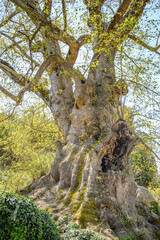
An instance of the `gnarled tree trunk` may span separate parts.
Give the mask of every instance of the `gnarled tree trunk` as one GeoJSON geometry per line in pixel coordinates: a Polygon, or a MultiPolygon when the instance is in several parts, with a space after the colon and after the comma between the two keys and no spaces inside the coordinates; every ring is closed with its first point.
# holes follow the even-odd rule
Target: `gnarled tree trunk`
{"type": "MultiPolygon", "coordinates": [[[[61,94],[61,85],[56,85],[54,80],[50,91],[55,91],[60,97],[62,93],[64,96],[57,101],[58,95],[53,99],[54,94],[50,94],[50,106],[53,113],[60,128],[66,139],[65,143],[57,142],[57,152],[49,173],[45,176],[33,183],[21,192],[34,199],[41,208],[46,209],[50,209],[50,212],[56,220],[64,213],[68,213],[72,215],[72,219],[79,222],[82,227],[90,227],[92,224],[100,227],[105,236],[111,237],[116,236],[123,238],[129,234],[134,235],[138,238],[142,235],[144,239],[156,238],[155,232],[157,227],[150,224],[141,216],[137,213],[135,197],[137,188],[129,161],[129,155],[139,140],[133,137],[127,126],[127,122],[122,119],[117,120],[117,110],[119,97],[118,92],[114,84],[116,82],[114,70],[114,59],[116,50],[112,50],[106,55],[102,55],[99,62],[98,71],[90,71],[87,81],[81,81],[78,79],[74,94],[75,98],[75,102],[72,106],[72,94],[69,95],[69,91],[65,96],[65,85],[61,94]],[[61,106],[65,97],[68,101],[66,111],[60,112],[61,106]],[[145,229],[145,225],[147,230],[142,234],[140,233],[145,229]]],[[[62,85],[64,80],[59,78],[59,81],[62,85]]],[[[70,85],[70,93],[72,93],[72,88],[70,85]]],[[[53,77],[53,72],[51,78],[53,77]]]]}
{"type": "Polygon", "coordinates": [[[78,222],[83,228],[89,228],[94,226],[103,233],[106,239],[113,239],[114,236],[118,236],[121,239],[129,235],[133,235],[139,239],[159,239],[156,233],[158,230],[157,220],[155,216],[150,216],[149,211],[145,210],[152,222],[147,222],[144,217],[138,214],[136,207],[144,209],[141,205],[137,205],[135,198],[137,187],[128,158],[130,153],[139,140],[133,137],[124,120],[120,119],[113,124],[108,135],[102,138],[95,139],[94,137],[90,137],[86,141],[74,143],[69,141],[64,145],[57,141],[57,150],[55,159],[48,175],[44,176],[20,192],[32,198],[37,202],[40,208],[48,210],[56,220],[60,219],[63,214],[70,214],[73,220],[78,222]]]}

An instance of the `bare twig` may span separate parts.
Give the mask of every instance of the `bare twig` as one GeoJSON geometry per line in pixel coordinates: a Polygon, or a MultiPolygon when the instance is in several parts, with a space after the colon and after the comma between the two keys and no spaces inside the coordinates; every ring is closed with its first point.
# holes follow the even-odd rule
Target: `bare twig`
{"type": "Polygon", "coordinates": [[[126,81],[134,83],[141,86],[146,89],[150,91],[159,96],[160,96],[160,93],[157,92],[151,89],[145,85],[138,82],[136,82],[132,80],[126,80],[126,81]]]}
{"type": "Polygon", "coordinates": [[[33,73],[33,64],[34,60],[33,62],[32,48],[32,43],[37,34],[40,30],[42,25],[40,23],[38,27],[36,30],[33,34],[31,38],[30,40],[29,38],[29,47],[30,51],[31,65],[31,69],[33,73]]]}
{"type": "Polygon", "coordinates": [[[5,19],[5,20],[0,23],[0,28],[7,24],[13,17],[22,12],[19,10],[17,12],[17,10],[13,12],[5,19]]]}
{"type": "Polygon", "coordinates": [[[11,113],[11,115],[10,113],[7,117],[0,121],[0,123],[7,120],[9,118],[14,114],[15,110],[18,105],[16,104],[13,109],[11,113]]]}
{"type": "Polygon", "coordinates": [[[3,87],[0,85],[0,91],[2,92],[11,99],[16,102],[18,102],[17,97],[15,96],[3,87]]]}
{"type": "Polygon", "coordinates": [[[134,135],[139,138],[141,142],[149,151],[153,153],[158,160],[160,160],[160,157],[154,152],[156,151],[152,151],[154,150],[149,146],[147,146],[149,145],[145,143],[142,139],[142,138],[139,137],[137,133],[134,132],[134,135]]]}
{"type": "Polygon", "coordinates": [[[160,35],[160,30],[159,33],[157,37],[156,44],[156,48],[159,47],[160,47],[160,45],[158,45],[158,43],[160,35]]]}
{"type": "Polygon", "coordinates": [[[135,116],[140,116],[151,120],[160,121],[160,119],[158,119],[148,116],[144,115],[140,113],[132,113],[129,117],[129,118],[133,118],[135,116]]]}
{"type": "Polygon", "coordinates": [[[127,53],[123,51],[124,55],[126,55],[126,57],[130,59],[139,70],[140,70],[139,66],[135,63],[134,59],[127,54],[127,53]]]}
{"type": "Polygon", "coordinates": [[[113,12],[111,13],[115,14],[115,12],[111,6],[107,4],[104,4],[113,12]]]}
{"type": "MultiPolygon", "coordinates": [[[[18,43],[18,42],[15,41],[14,38],[13,38],[7,34],[1,31],[0,30],[0,34],[6,37],[15,44],[15,45],[20,51],[27,59],[31,60],[30,56],[22,49],[18,43]]],[[[39,63],[37,61],[33,60],[34,64],[37,66],[39,66],[39,63]]]]}
{"type": "MultiPolygon", "coordinates": [[[[7,50],[15,48],[13,47],[17,45],[14,43],[9,46],[6,46],[6,47],[0,55],[0,57],[3,56],[3,55],[7,50]]],[[[19,41],[16,43],[19,44],[23,42],[23,40],[19,41]]]]}

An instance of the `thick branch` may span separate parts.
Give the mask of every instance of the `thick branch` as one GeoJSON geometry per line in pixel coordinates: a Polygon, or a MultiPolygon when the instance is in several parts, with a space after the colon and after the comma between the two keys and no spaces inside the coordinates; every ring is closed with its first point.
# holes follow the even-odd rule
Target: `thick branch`
{"type": "Polygon", "coordinates": [[[106,31],[103,35],[96,47],[96,51],[98,52],[97,59],[100,57],[101,53],[111,45],[113,49],[114,48],[117,48],[124,40],[128,35],[129,33],[134,27],[137,24],[138,20],[142,14],[145,7],[149,0],[133,0],[131,4],[129,8],[129,9],[124,16],[117,25],[114,30],[115,31],[106,31]],[[106,46],[106,42],[107,44],[109,46],[106,46]]]}
{"type": "Polygon", "coordinates": [[[5,61],[1,59],[0,60],[0,69],[4,71],[14,82],[21,86],[24,86],[25,82],[23,77],[18,74],[10,64],[5,61]]]}
{"type": "Polygon", "coordinates": [[[44,14],[37,9],[35,4],[32,1],[28,0],[10,0],[18,6],[22,8],[24,11],[28,13],[28,15],[33,17],[36,18],[37,21],[41,22],[44,27],[46,27],[46,37],[56,39],[54,40],[59,40],[69,45],[70,46],[74,45],[72,44],[77,44],[77,43],[74,37],[70,36],[69,34],[64,31],[63,31],[60,29],[49,20],[48,19],[45,14],[44,14]]]}
{"type": "MultiPolygon", "coordinates": [[[[23,96],[26,91],[34,91],[35,86],[36,86],[40,83],[39,81],[45,70],[47,70],[48,66],[54,63],[58,63],[62,66],[63,66],[66,71],[67,71],[68,75],[72,77],[76,80],[84,80],[84,78],[82,74],[80,72],[73,70],[72,66],[69,64],[64,60],[61,57],[57,56],[51,55],[47,57],[47,58],[42,64],[35,75],[35,76],[32,81],[28,84],[20,91],[19,95],[18,95],[20,100],[21,100],[23,96]]],[[[37,86],[36,89],[37,91],[37,86]]]]}
{"type": "Polygon", "coordinates": [[[107,31],[114,29],[115,25],[120,22],[120,21],[123,17],[130,4],[132,1],[133,0],[124,0],[123,2],[119,7],[116,13],[113,18],[109,24],[107,28],[107,31]]]}
{"type": "Polygon", "coordinates": [[[35,4],[29,0],[23,1],[25,0],[10,0],[18,6],[20,6],[23,10],[27,12],[27,13],[31,18],[34,23],[36,22],[36,26],[38,21],[40,23],[43,25],[45,36],[45,38],[59,40],[67,44],[70,48],[69,53],[67,58],[69,62],[69,64],[73,66],[75,62],[78,55],[79,45],[75,38],[64,31],[63,31],[57,27],[54,23],[50,21],[44,13],[37,9],[35,4]]]}
{"type": "Polygon", "coordinates": [[[18,102],[18,98],[11,93],[0,85],[0,91],[10,98],[11,99],[17,103],[18,102]]]}
{"type": "Polygon", "coordinates": [[[133,1],[132,2],[128,11],[124,16],[122,19],[123,20],[119,23],[121,23],[125,25],[125,22],[130,21],[130,26],[131,24],[130,29],[132,26],[132,30],[133,29],[139,18],[142,14],[147,3],[149,3],[149,0],[135,0],[133,1]]]}
{"type": "Polygon", "coordinates": [[[100,39],[101,34],[103,31],[104,26],[103,23],[102,13],[101,8],[104,3],[104,1],[102,0],[94,0],[92,1],[88,0],[84,0],[84,2],[86,6],[89,11],[89,14],[88,25],[91,29],[92,35],[93,48],[95,48],[96,44],[98,44],[100,39]]]}
{"type": "MultiPolygon", "coordinates": [[[[57,63],[61,65],[66,71],[68,75],[68,76],[72,77],[76,80],[85,80],[83,75],[80,72],[80,71],[73,69],[73,68],[69,63],[59,56],[55,55],[50,55],[43,64],[44,64],[45,68],[46,68],[51,64],[57,63]]],[[[39,74],[41,74],[41,70],[40,68],[39,74]]],[[[43,72],[43,68],[42,66],[42,70],[43,72]]],[[[37,73],[36,76],[38,73],[37,71],[37,73]]]]}
{"type": "Polygon", "coordinates": [[[105,0],[91,0],[93,1],[87,0],[83,0],[84,4],[87,6],[88,10],[89,8],[100,7],[104,4],[105,0]]]}
{"type": "Polygon", "coordinates": [[[158,51],[158,50],[160,46],[160,45],[154,48],[155,47],[150,46],[142,41],[142,40],[135,36],[129,34],[128,37],[132,40],[136,42],[138,44],[149,50],[154,52],[158,54],[159,56],[160,54],[158,51]]]}
{"type": "Polygon", "coordinates": [[[7,90],[0,85],[0,91],[1,91],[7,96],[17,103],[17,105],[21,102],[25,92],[26,92],[25,89],[25,87],[21,90],[20,91],[18,94],[18,96],[15,96],[7,90]]]}
{"type": "Polygon", "coordinates": [[[79,50],[81,47],[87,43],[90,43],[92,39],[91,36],[92,35],[82,35],[82,36],[78,38],[77,43],[78,44],[75,44],[69,48],[69,51],[67,55],[66,59],[69,63],[72,67],[73,66],[77,59],[79,50]]]}
{"type": "MultiPolygon", "coordinates": [[[[147,3],[149,3],[149,0],[133,0],[129,8],[129,9],[119,23],[115,29],[116,33],[117,31],[121,34],[120,35],[119,41],[121,37],[122,39],[128,35],[129,33],[135,26],[138,22],[139,19],[142,14],[147,3]]],[[[119,42],[121,42],[120,40],[119,42]]]]}
{"type": "MultiPolygon", "coordinates": [[[[25,81],[23,76],[22,78],[13,68],[10,64],[3,60],[0,60],[0,69],[1,69],[16,83],[21,86],[24,86],[25,85],[25,81]]],[[[18,96],[15,96],[1,86],[0,89],[2,92],[16,102],[17,104],[21,102],[22,99],[24,94],[26,91],[27,86],[26,86],[19,92],[18,96]]]]}
{"type": "Polygon", "coordinates": [[[44,9],[43,7],[43,12],[47,17],[50,16],[52,4],[52,0],[45,0],[44,9]]]}
{"type": "Polygon", "coordinates": [[[10,0],[17,6],[18,6],[28,13],[30,15],[31,15],[41,21],[45,23],[47,20],[45,15],[44,15],[39,11],[38,10],[35,3],[33,2],[35,1],[27,0],[10,0]]]}
{"type": "Polygon", "coordinates": [[[73,66],[74,65],[76,61],[78,56],[79,48],[78,46],[74,47],[70,47],[67,55],[66,59],[71,66],[73,66]]]}
{"type": "Polygon", "coordinates": [[[64,31],[63,31],[56,26],[52,23],[48,23],[48,26],[49,28],[46,34],[46,37],[56,39],[54,40],[59,40],[65,43],[71,47],[74,45],[78,46],[78,44],[75,38],[64,31]]]}
{"type": "MultiPolygon", "coordinates": [[[[20,86],[25,87],[23,88],[22,88],[17,97],[11,95],[8,93],[7,95],[7,90],[3,89],[3,93],[4,93],[13,100],[17,102],[19,102],[21,101],[23,96],[26,91],[31,91],[33,87],[37,84],[39,79],[42,75],[45,69],[43,69],[43,63],[37,72],[36,76],[35,74],[35,79],[32,84],[32,82],[25,86],[25,79],[24,77],[19,75],[10,64],[5,61],[1,59],[0,60],[0,69],[4,71],[12,80],[20,86]]],[[[45,88],[39,84],[36,88],[36,90],[34,91],[37,95],[43,99],[46,104],[48,104],[47,99],[48,99],[49,91],[45,88]]],[[[0,90],[2,91],[2,87],[0,90]]]]}
{"type": "Polygon", "coordinates": [[[78,41],[79,47],[80,47],[88,43],[91,43],[92,39],[91,35],[81,35],[83,36],[79,37],[77,41],[78,41]]]}
{"type": "Polygon", "coordinates": [[[64,31],[68,30],[67,29],[67,16],[66,11],[65,0],[62,0],[62,5],[63,13],[64,27],[64,31]]]}

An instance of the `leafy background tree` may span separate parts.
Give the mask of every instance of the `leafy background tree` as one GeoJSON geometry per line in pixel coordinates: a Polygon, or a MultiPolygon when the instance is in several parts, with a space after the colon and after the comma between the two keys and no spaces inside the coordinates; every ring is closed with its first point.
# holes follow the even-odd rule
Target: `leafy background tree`
{"type": "Polygon", "coordinates": [[[141,144],[142,145],[140,145],[134,149],[130,157],[131,159],[131,163],[133,167],[135,178],[136,182],[141,186],[149,187],[149,186],[153,188],[158,186],[158,178],[157,167],[155,159],[153,155],[141,144]]]}
{"type": "MultiPolygon", "coordinates": [[[[26,109],[20,113],[15,114],[6,120],[0,123],[0,133],[1,131],[0,141],[1,157],[0,155],[1,175],[0,179],[1,185],[1,189],[5,189],[15,191],[17,191],[23,188],[27,185],[41,176],[48,173],[55,155],[56,141],[61,139],[61,135],[53,121],[48,117],[46,112],[43,106],[35,106],[31,109],[26,109]]],[[[7,117],[7,115],[3,115],[3,119],[7,117]]]]}

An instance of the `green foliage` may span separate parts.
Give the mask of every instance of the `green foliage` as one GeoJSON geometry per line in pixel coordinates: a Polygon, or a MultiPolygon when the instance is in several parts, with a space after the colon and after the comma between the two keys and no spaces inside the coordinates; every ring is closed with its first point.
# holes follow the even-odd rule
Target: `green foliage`
{"type": "Polygon", "coordinates": [[[160,206],[160,183],[159,181],[159,186],[157,188],[151,189],[150,190],[151,193],[155,199],[159,204],[160,206]]]}
{"type": "Polygon", "coordinates": [[[61,239],[58,231],[54,221],[50,218],[48,213],[40,210],[38,210],[37,206],[30,200],[25,197],[11,193],[11,192],[4,191],[0,193],[0,240],[8,239],[21,240],[51,240],[49,239],[55,240],[59,240],[61,239]]]}
{"type": "Polygon", "coordinates": [[[0,153],[0,189],[3,189],[15,191],[19,190],[23,188],[34,180],[45,174],[49,171],[52,162],[53,162],[55,154],[55,141],[60,138],[60,135],[57,128],[51,119],[49,119],[42,107],[36,107],[38,108],[28,110],[24,113],[12,116],[12,117],[0,123],[0,153]]]}
{"type": "Polygon", "coordinates": [[[156,186],[157,184],[156,176],[157,174],[157,168],[155,159],[153,156],[143,145],[139,144],[132,152],[130,156],[132,166],[134,171],[135,179],[138,184],[139,185],[147,187],[152,186],[156,186]]]}
{"type": "Polygon", "coordinates": [[[129,236],[123,238],[122,240],[136,240],[138,239],[134,236],[129,235],[129,236]]]}
{"type": "Polygon", "coordinates": [[[99,234],[94,231],[89,231],[81,229],[79,229],[79,225],[78,225],[74,223],[69,223],[70,219],[71,220],[69,216],[67,214],[66,217],[65,215],[59,225],[60,228],[64,235],[63,239],[66,240],[104,240],[106,239],[99,234]]]}
{"type": "Polygon", "coordinates": [[[71,229],[69,230],[65,233],[64,240],[104,240],[106,239],[99,234],[93,231],[82,230],[78,229],[71,229]]]}
{"type": "Polygon", "coordinates": [[[126,236],[128,237],[125,237],[121,240],[135,240],[138,239],[133,236],[126,236]]]}
{"type": "Polygon", "coordinates": [[[158,215],[160,215],[160,208],[158,204],[158,202],[154,201],[153,201],[149,204],[151,204],[150,211],[158,215]]]}

